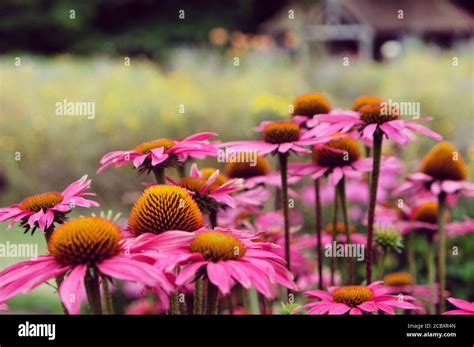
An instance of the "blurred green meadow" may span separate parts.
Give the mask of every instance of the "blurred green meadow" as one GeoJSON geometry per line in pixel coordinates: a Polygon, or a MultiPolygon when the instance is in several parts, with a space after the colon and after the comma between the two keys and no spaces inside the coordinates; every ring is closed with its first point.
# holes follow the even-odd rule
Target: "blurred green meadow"
{"type": "MultiPolygon", "coordinates": [[[[474,58],[472,48],[440,52],[421,49],[415,45],[397,60],[380,63],[351,60],[349,66],[343,66],[341,58],[301,59],[283,54],[268,54],[249,52],[240,56],[239,66],[234,66],[234,59],[207,50],[189,49],[175,50],[167,64],[161,65],[133,57],[128,67],[122,58],[95,57],[84,58],[64,55],[51,57],[21,56],[21,66],[15,66],[15,56],[1,56],[0,61],[0,176],[4,184],[0,191],[0,206],[10,205],[29,195],[45,191],[60,191],[86,173],[93,179],[91,191],[97,193],[101,210],[113,209],[126,215],[137,195],[143,188],[142,181],[152,180],[145,177],[137,179],[133,168],[109,169],[100,175],[95,174],[102,155],[110,151],[132,149],[139,143],[161,137],[182,137],[201,131],[213,131],[219,133],[221,141],[247,139],[254,136],[252,129],[263,119],[288,118],[288,108],[296,95],[310,91],[323,92],[336,107],[350,108],[353,98],[365,94],[373,94],[396,101],[415,101],[421,103],[421,115],[435,118],[429,127],[440,133],[459,148],[469,165],[470,181],[474,178],[473,97],[474,58]],[[85,116],[59,116],[55,114],[55,104],[64,101],[95,101],[95,119],[89,119],[85,116]],[[453,65],[453,57],[457,57],[459,65],[453,65]]],[[[472,234],[464,237],[464,254],[449,265],[448,274],[455,281],[447,286],[455,290],[454,296],[467,298],[474,287],[474,238],[472,234]]],[[[19,296],[9,302],[13,311],[60,312],[59,303],[51,287],[43,285],[30,295],[19,296]]],[[[418,140],[404,147],[400,154],[409,169],[415,168],[422,156],[434,143],[420,135],[418,140]]],[[[47,251],[40,230],[31,238],[16,227],[6,233],[6,223],[0,226],[0,242],[38,242],[40,255],[47,251]]],[[[463,200],[454,212],[460,217],[474,217],[474,205],[463,200]]],[[[1,268],[20,259],[0,258],[1,268]]],[[[96,210],[75,212],[87,215],[96,210]]],[[[218,165],[210,159],[205,164],[218,165]]]]}

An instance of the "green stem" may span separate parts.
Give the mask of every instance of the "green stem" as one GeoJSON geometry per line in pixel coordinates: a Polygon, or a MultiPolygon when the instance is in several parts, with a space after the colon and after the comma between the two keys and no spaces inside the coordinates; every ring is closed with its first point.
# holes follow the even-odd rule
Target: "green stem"
{"type": "Polygon", "coordinates": [[[416,268],[415,251],[414,247],[415,243],[414,241],[415,236],[414,232],[410,232],[408,236],[407,249],[408,262],[409,272],[412,278],[413,284],[417,283],[416,275],[416,268]]]}
{"type": "Polygon", "coordinates": [[[367,236],[367,245],[366,268],[366,284],[369,285],[372,280],[372,267],[373,245],[373,235],[374,227],[375,209],[380,169],[381,156],[383,136],[383,132],[378,128],[373,135],[373,167],[370,182],[370,195],[368,215],[367,236]]]}
{"type": "Polygon", "coordinates": [[[183,164],[177,167],[178,173],[180,178],[184,178],[186,175],[186,162],[183,163],[183,164]]]}
{"type": "Polygon", "coordinates": [[[438,228],[439,238],[438,261],[439,289],[439,313],[445,312],[446,307],[444,293],[446,286],[446,241],[445,218],[447,208],[446,203],[446,193],[443,192],[439,194],[438,199],[439,208],[438,209],[438,228]]]}
{"type": "Polygon", "coordinates": [[[381,280],[382,278],[388,252],[386,250],[382,250],[382,254],[381,258],[377,271],[376,278],[377,280],[381,280]]]}
{"type": "Polygon", "coordinates": [[[203,314],[203,308],[204,294],[203,285],[204,279],[198,279],[195,283],[195,288],[194,305],[194,309],[193,314],[195,315],[199,315],[203,314]]]}
{"type": "Polygon", "coordinates": [[[155,176],[155,178],[158,184],[164,184],[166,183],[165,176],[165,169],[163,168],[158,167],[154,167],[153,170],[153,172],[155,176]]]}
{"type": "Polygon", "coordinates": [[[181,314],[180,309],[179,297],[179,293],[177,292],[174,293],[170,295],[171,311],[171,315],[179,315],[181,314]]]}
{"type": "Polygon", "coordinates": [[[112,298],[110,293],[109,286],[107,278],[103,277],[102,280],[102,285],[105,304],[105,310],[104,310],[106,314],[112,314],[114,313],[113,310],[112,298]]]}
{"type": "Polygon", "coordinates": [[[102,315],[102,308],[100,292],[99,279],[98,275],[94,269],[89,269],[85,279],[85,285],[88,301],[90,308],[90,313],[95,314],[102,315]]]}
{"type": "Polygon", "coordinates": [[[212,211],[211,213],[210,211],[209,217],[212,229],[216,228],[217,226],[217,211],[212,211]]]}
{"type": "Polygon", "coordinates": [[[289,218],[288,199],[288,189],[287,176],[288,154],[286,153],[279,153],[279,157],[281,177],[281,203],[283,211],[284,223],[284,228],[285,250],[285,258],[287,265],[288,270],[291,271],[290,246],[289,218]]]}
{"type": "Polygon", "coordinates": [[[323,288],[323,250],[321,230],[322,227],[321,222],[321,205],[320,196],[319,179],[314,179],[315,201],[315,222],[317,241],[317,252],[318,270],[318,274],[319,280],[318,287],[321,291],[323,288]]]}
{"type": "MultiPolygon", "coordinates": [[[[337,194],[337,188],[335,188],[334,197],[333,213],[332,228],[332,241],[331,246],[332,248],[335,244],[337,240],[337,232],[336,234],[337,226],[338,203],[337,194]]],[[[335,274],[337,258],[333,256],[332,255],[330,263],[331,281],[331,285],[335,285],[335,274]]]]}
{"type": "Polygon", "coordinates": [[[430,236],[428,240],[427,269],[427,273],[429,289],[429,314],[435,314],[435,306],[434,301],[435,295],[435,270],[436,264],[435,257],[434,242],[430,236]]]}
{"type": "MultiPolygon", "coordinates": [[[[49,240],[54,230],[54,228],[52,224],[51,227],[45,231],[44,236],[45,234],[46,244],[48,247],[49,240]]],[[[59,297],[59,289],[62,282],[64,278],[64,275],[59,275],[55,277],[55,280],[57,288],[58,295],[59,297]]],[[[63,303],[60,297],[59,298],[59,299],[63,312],[65,315],[69,315],[69,313],[67,309],[63,303]]]]}
{"type": "Polygon", "coordinates": [[[255,288],[249,288],[247,292],[248,292],[248,296],[250,309],[251,314],[255,314],[255,315],[260,313],[260,310],[258,298],[258,293],[255,288]]]}
{"type": "Polygon", "coordinates": [[[217,287],[209,281],[208,282],[208,294],[207,298],[208,306],[207,305],[208,312],[206,312],[210,315],[217,315],[218,313],[218,301],[219,291],[217,287]]]}
{"type": "MultiPolygon", "coordinates": [[[[337,188],[341,205],[343,217],[344,225],[346,236],[346,244],[352,245],[352,241],[350,229],[350,225],[348,216],[347,203],[345,189],[345,179],[346,178],[342,177],[337,186],[337,188]]],[[[354,259],[352,256],[348,258],[348,284],[354,284],[354,259]]]]}

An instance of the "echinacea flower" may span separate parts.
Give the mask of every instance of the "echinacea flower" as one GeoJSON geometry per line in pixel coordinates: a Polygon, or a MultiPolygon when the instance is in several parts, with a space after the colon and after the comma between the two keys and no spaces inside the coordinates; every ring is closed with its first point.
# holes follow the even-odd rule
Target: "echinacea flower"
{"type": "MultiPolygon", "coordinates": [[[[407,120],[401,119],[399,112],[393,108],[384,107],[383,103],[377,104],[366,104],[362,106],[356,111],[352,111],[334,110],[327,114],[318,115],[313,118],[314,122],[309,124],[317,126],[308,132],[310,134],[318,132],[318,127],[323,126],[324,131],[334,132],[348,132],[356,130],[363,140],[372,140],[373,135],[377,130],[383,133],[388,139],[392,139],[399,144],[405,144],[414,137],[413,131],[415,131],[433,138],[438,141],[442,140],[442,136],[435,132],[419,124],[407,120]]],[[[416,119],[422,122],[431,121],[432,118],[427,117],[416,119]]]]}
{"type": "Polygon", "coordinates": [[[145,189],[132,208],[129,219],[127,229],[132,235],[137,236],[147,233],[156,234],[160,234],[166,231],[171,230],[193,231],[202,227],[204,223],[203,216],[197,204],[189,193],[183,188],[177,186],[159,185],[154,185],[145,189]]]}
{"type": "Polygon", "coordinates": [[[295,310],[296,311],[307,311],[307,314],[322,315],[326,314],[335,315],[340,315],[348,313],[352,315],[359,315],[365,313],[374,313],[379,311],[379,310],[392,315],[396,313],[395,308],[414,310],[418,308],[409,301],[417,300],[410,296],[403,296],[403,300],[399,300],[399,297],[387,294],[387,290],[382,281],[374,282],[367,286],[352,286],[330,287],[327,292],[320,290],[309,291],[304,294],[311,299],[319,299],[319,301],[309,303],[295,310]]]}
{"type": "Polygon", "coordinates": [[[328,137],[317,138],[314,134],[302,131],[297,123],[292,121],[263,121],[257,129],[262,132],[262,140],[258,141],[239,141],[224,143],[220,145],[237,150],[256,150],[259,155],[265,155],[270,153],[274,154],[281,153],[285,154],[291,151],[298,153],[311,153],[308,149],[303,148],[304,146],[308,146],[329,141],[332,138],[328,137]]]}
{"type": "MultiPolygon", "coordinates": [[[[439,286],[436,282],[433,286],[426,284],[418,284],[414,283],[413,277],[409,273],[405,272],[393,272],[385,275],[383,279],[385,285],[387,289],[387,294],[392,294],[396,295],[401,294],[405,295],[408,294],[413,296],[428,303],[438,304],[438,298],[439,286]]],[[[447,291],[444,295],[450,295],[447,291]]]]}
{"type": "Polygon", "coordinates": [[[328,142],[314,146],[312,154],[313,163],[289,163],[289,173],[295,175],[304,175],[311,174],[311,178],[315,180],[326,174],[329,176],[329,181],[332,186],[336,186],[343,177],[356,178],[361,179],[363,173],[371,170],[372,166],[372,159],[368,158],[365,159],[361,158],[361,154],[358,143],[348,135],[335,139],[328,142]]]}
{"type": "Polygon", "coordinates": [[[328,99],[322,95],[318,93],[307,93],[298,96],[292,103],[293,108],[293,112],[291,114],[292,119],[301,124],[304,124],[307,120],[311,119],[314,115],[321,114],[325,114],[329,113],[331,109],[331,105],[328,99]]]}
{"type": "Polygon", "coordinates": [[[425,156],[422,161],[419,171],[407,177],[406,182],[399,187],[395,192],[399,194],[410,193],[410,194],[425,191],[429,191],[436,196],[441,193],[452,194],[463,193],[468,196],[474,196],[474,183],[467,181],[467,167],[462,156],[456,148],[448,142],[441,142],[433,147],[425,156]]]}
{"type": "Polygon", "coordinates": [[[120,167],[130,163],[141,172],[145,171],[149,172],[156,168],[161,168],[173,166],[179,166],[183,164],[188,156],[217,156],[217,148],[206,139],[217,136],[217,133],[205,133],[199,133],[189,136],[182,140],[178,140],[166,138],[162,138],[139,144],[135,148],[128,151],[115,151],[105,154],[100,161],[101,166],[96,173],[100,173],[111,166],[120,167]]]}
{"type": "Polygon", "coordinates": [[[126,253],[130,252],[123,247],[123,241],[119,228],[112,223],[99,217],[81,217],[64,223],[54,230],[48,243],[48,254],[40,256],[35,259],[16,263],[0,272],[0,302],[4,302],[18,294],[25,293],[54,277],[61,275],[65,275],[59,289],[60,299],[71,314],[78,314],[83,295],[85,282],[95,281],[97,286],[99,281],[108,281],[107,277],[142,283],[148,286],[160,289],[168,293],[174,288],[165,275],[140,257],[134,258],[126,253]]]}
{"type": "Polygon", "coordinates": [[[381,105],[379,104],[383,103],[383,99],[377,96],[367,95],[363,95],[356,98],[353,103],[352,108],[353,111],[359,111],[360,108],[367,105],[376,104],[381,105]]]}
{"type": "Polygon", "coordinates": [[[100,205],[96,202],[85,198],[85,196],[95,196],[95,193],[84,193],[90,186],[91,180],[85,175],[80,179],[72,183],[63,192],[49,192],[33,195],[24,199],[19,203],[4,208],[0,208],[0,222],[11,221],[7,229],[9,231],[16,222],[21,221],[20,225],[25,228],[27,233],[32,228],[32,234],[38,228],[46,233],[55,223],[62,224],[66,219],[66,214],[70,212],[73,208],[77,206],[89,208],[93,206],[96,207],[100,205]]]}
{"type": "Polygon", "coordinates": [[[173,269],[180,264],[182,268],[176,279],[175,284],[181,286],[203,277],[207,279],[218,288],[223,295],[229,294],[232,287],[237,283],[247,289],[253,287],[267,298],[273,298],[275,294],[273,285],[278,284],[295,290],[297,289],[291,274],[285,267],[285,260],[266,249],[278,246],[263,242],[253,242],[256,237],[256,232],[237,230],[231,230],[216,228],[210,230],[204,229],[193,232],[194,236],[188,243],[187,247],[175,248],[174,256],[169,262],[168,268],[173,269]]]}
{"type": "Polygon", "coordinates": [[[168,181],[189,191],[201,210],[205,213],[210,214],[211,212],[215,212],[221,207],[228,206],[233,208],[236,207],[234,200],[231,194],[243,189],[243,179],[230,179],[220,183],[218,179],[221,175],[219,170],[215,170],[208,178],[198,169],[196,164],[193,164],[191,168],[189,176],[182,178],[178,183],[169,177],[167,177],[168,181]]]}
{"type": "Polygon", "coordinates": [[[447,298],[448,301],[458,309],[454,310],[450,310],[443,313],[441,314],[446,315],[474,315],[474,302],[470,302],[460,299],[453,298],[451,297],[452,298],[447,298]]]}
{"type": "MultiPolygon", "coordinates": [[[[438,220],[439,202],[431,200],[426,200],[416,205],[410,209],[408,207],[408,216],[409,220],[404,220],[399,223],[403,228],[402,232],[405,234],[412,231],[420,232],[426,235],[429,240],[433,240],[437,234],[438,228],[438,220]]],[[[474,232],[474,220],[470,219],[465,221],[455,222],[451,220],[451,216],[448,210],[445,211],[446,228],[447,236],[456,236],[465,234],[470,232],[474,232]]]]}
{"type": "MultiPolygon", "coordinates": [[[[335,231],[332,223],[326,224],[323,229],[324,233],[322,236],[322,244],[326,246],[327,245],[332,245],[333,240],[339,243],[347,243],[347,236],[344,224],[341,222],[337,222],[335,231]]],[[[349,230],[351,237],[351,242],[358,244],[364,244],[367,242],[365,234],[358,233],[354,225],[350,225],[349,230]]]]}

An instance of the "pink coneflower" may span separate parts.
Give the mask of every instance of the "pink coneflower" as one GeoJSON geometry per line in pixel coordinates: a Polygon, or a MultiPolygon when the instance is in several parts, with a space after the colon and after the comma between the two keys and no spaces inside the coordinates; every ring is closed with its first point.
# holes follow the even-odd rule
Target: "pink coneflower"
{"type": "MultiPolygon", "coordinates": [[[[403,145],[414,138],[413,131],[415,131],[433,138],[438,141],[442,140],[442,136],[435,132],[417,123],[402,119],[397,109],[384,109],[383,103],[378,104],[367,104],[359,108],[359,111],[352,111],[334,110],[327,114],[318,115],[313,118],[314,122],[307,125],[316,125],[315,130],[309,133],[316,132],[319,125],[315,124],[324,124],[324,131],[337,132],[348,132],[356,129],[362,139],[371,141],[374,133],[378,130],[382,132],[388,139],[391,139],[398,143],[403,145]],[[328,123],[330,128],[326,128],[328,123]]],[[[416,119],[422,122],[432,121],[431,117],[416,119]]]]}
{"type": "Polygon", "coordinates": [[[442,142],[433,147],[426,155],[421,164],[420,171],[408,176],[405,183],[400,186],[395,192],[399,194],[412,193],[419,193],[425,191],[429,191],[436,196],[442,193],[450,195],[460,193],[469,196],[474,196],[474,183],[467,181],[467,167],[461,155],[455,147],[447,142],[442,142]]]}
{"type": "MultiPolygon", "coordinates": [[[[340,222],[337,222],[335,232],[332,224],[326,224],[323,230],[325,232],[322,236],[322,244],[326,246],[328,245],[332,245],[334,241],[338,243],[348,243],[348,240],[344,224],[340,222]]],[[[356,228],[352,224],[349,229],[350,234],[351,238],[351,243],[360,244],[366,244],[367,240],[365,235],[357,232],[356,228]]]]}
{"type": "MultiPolygon", "coordinates": [[[[409,213],[409,220],[405,220],[400,223],[403,228],[402,232],[405,234],[414,231],[418,231],[423,233],[430,239],[435,238],[438,230],[438,219],[439,205],[437,201],[427,200],[416,205],[408,211],[409,213]]],[[[446,234],[448,237],[452,237],[474,232],[474,220],[468,220],[457,222],[451,221],[449,212],[447,210],[445,214],[446,220],[446,234]]]]}
{"type": "Polygon", "coordinates": [[[362,159],[358,143],[349,136],[344,136],[340,138],[332,140],[324,144],[315,145],[312,153],[313,159],[313,163],[290,163],[289,168],[290,174],[297,175],[305,175],[310,174],[312,179],[317,179],[326,174],[328,175],[330,184],[335,187],[343,177],[354,178],[361,179],[364,172],[370,171],[372,167],[372,159],[368,158],[362,159]]]}
{"type": "Polygon", "coordinates": [[[289,211],[288,206],[288,157],[291,152],[300,153],[310,153],[310,151],[302,146],[308,146],[326,142],[334,138],[330,136],[324,137],[316,137],[317,134],[307,132],[301,129],[299,123],[292,121],[263,121],[257,130],[261,131],[263,136],[263,141],[241,141],[226,143],[222,145],[237,150],[255,150],[261,155],[265,155],[271,153],[274,155],[278,154],[281,183],[281,203],[285,224],[285,258],[288,269],[291,269],[290,248],[290,237],[288,215],[289,211]]]}
{"type": "MultiPolygon", "coordinates": [[[[188,156],[196,156],[200,157],[217,155],[217,148],[206,139],[217,136],[216,133],[205,132],[192,135],[182,140],[178,140],[166,138],[162,138],[140,144],[133,149],[126,151],[116,151],[108,153],[101,158],[100,162],[101,166],[96,173],[100,173],[111,166],[120,167],[133,162],[133,166],[143,172],[148,172],[153,171],[156,173],[158,169],[162,169],[166,167],[182,165],[186,160],[188,156]]],[[[156,178],[161,180],[162,176],[156,178]]]]}
{"type": "MultiPolygon", "coordinates": [[[[217,290],[224,295],[228,295],[234,284],[238,283],[245,288],[254,287],[267,298],[273,298],[275,294],[273,284],[277,283],[291,289],[297,289],[291,274],[285,267],[285,260],[268,250],[269,247],[279,247],[266,242],[257,242],[258,233],[247,231],[216,228],[212,230],[203,229],[193,232],[194,237],[189,241],[187,247],[180,247],[175,249],[173,257],[169,259],[168,270],[172,270],[180,264],[181,270],[176,279],[175,284],[180,286],[197,280],[196,285],[200,288],[200,280],[208,280],[208,302],[214,305],[209,313],[216,313],[218,296],[217,290]]],[[[202,295],[197,288],[196,296],[202,295]]]]}
{"type": "Polygon", "coordinates": [[[45,232],[51,229],[54,223],[63,223],[66,219],[66,214],[70,212],[73,208],[77,206],[89,208],[93,206],[96,207],[100,205],[96,202],[83,197],[88,196],[95,196],[95,193],[84,193],[90,186],[91,180],[87,180],[87,174],[77,181],[71,184],[62,192],[51,192],[43,193],[31,196],[18,203],[5,208],[0,208],[0,222],[11,220],[7,230],[10,230],[15,223],[21,220],[21,226],[28,231],[31,227],[33,234],[37,227],[45,232]]]}
{"type": "Polygon", "coordinates": [[[209,215],[211,219],[211,223],[215,226],[216,221],[215,219],[219,208],[227,207],[235,208],[236,204],[231,194],[243,189],[243,179],[217,180],[220,176],[219,170],[216,170],[207,177],[200,171],[198,169],[196,164],[193,164],[190,171],[190,175],[181,179],[178,183],[168,176],[167,179],[173,184],[179,186],[185,189],[190,193],[202,212],[209,215]]]}
{"type": "Polygon", "coordinates": [[[379,281],[366,286],[354,286],[330,287],[328,293],[320,290],[311,291],[304,293],[308,298],[321,300],[309,303],[297,309],[296,312],[307,310],[307,314],[321,315],[328,314],[335,315],[339,315],[348,313],[352,315],[359,315],[365,313],[374,313],[380,310],[391,315],[395,314],[395,308],[417,310],[417,306],[407,301],[415,301],[416,299],[410,296],[404,296],[402,301],[395,295],[387,295],[387,289],[384,287],[383,282],[379,281]]]}
{"type": "Polygon", "coordinates": [[[474,302],[470,302],[460,299],[452,298],[447,298],[447,300],[453,305],[459,309],[455,310],[451,310],[441,313],[444,315],[474,315],[474,302]]]}
{"type": "MultiPolygon", "coordinates": [[[[230,162],[226,164],[225,169],[226,175],[231,178],[241,178],[245,180],[244,185],[245,189],[253,189],[258,186],[263,185],[269,185],[281,188],[281,173],[277,171],[270,171],[269,165],[266,159],[261,156],[256,156],[256,159],[253,163],[248,161],[244,162],[230,162]]],[[[288,184],[294,184],[298,182],[302,179],[301,175],[288,175],[288,184]]],[[[294,197],[298,196],[296,192],[290,189],[289,190],[289,195],[294,197]]]]}
{"type": "Polygon", "coordinates": [[[139,282],[169,293],[174,288],[163,273],[149,263],[153,259],[148,259],[143,255],[135,257],[131,256],[130,249],[125,249],[119,228],[110,222],[99,217],[83,217],[71,220],[55,229],[48,243],[48,255],[44,255],[32,260],[24,261],[14,264],[0,272],[0,302],[4,302],[18,294],[25,293],[56,276],[65,275],[59,289],[59,295],[64,306],[73,314],[78,314],[85,286],[92,313],[102,313],[99,283],[109,282],[108,277],[129,281],[139,282]]]}
{"type": "Polygon", "coordinates": [[[9,309],[7,305],[3,303],[0,303],[0,311],[8,311],[9,309]]]}
{"type": "MultiPolygon", "coordinates": [[[[363,100],[362,105],[357,111],[345,112],[342,114],[331,113],[331,114],[315,116],[315,122],[322,122],[307,133],[313,134],[323,131],[353,132],[355,130],[363,140],[372,142],[372,152],[373,164],[370,182],[370,197],[368,215],[367,232],[368,238],[367,247],[366,276],[366,282],[370,283],[372,279],[372,259],[375,209],[380,171],[381,161],[382,145],[384,137],[391,139],[400,144],[405,144],[409,140],[414,138],[413,131],[416,131],[439,140],[443,139],[440,135],[418,124],[401,120],[398,110],[390,107],[388,109],[385,104],[381,103],[366,104],[363,100]]],[[[375,100],[372,96],[370,99],[375,100]]]]}
{"type": "Polygon", "coordinates": [[[293,109],[291,113],[292,120],[304,126],[307,121],[312,119],[312,117],[318,114],[326,114],[331,111],[331,104],[329,100],[324,96],[318,93],[307,93],[298,96],[292,103],[293,109]]]}
{"type": "Polygon", "coordinates": [[[257,130],[262,133],[263,140],[238,141],[223,143],[220,146],[238,150],[256,150],[260,156],[261,155],[282,153],[284,154],[292,151],[298,153],[309,153],[311,152],[303,147],[326,142],[330,140],[330,137],[317,138],[314,133],[302,131],[297,123],[290,121],[262,121],[257,129],[257,130]]]}
{"type": "MultiPolygon", "coordinates": [[[[439,295],[439,285],[436,283],[431,285],[421,284],[415,284],[412,275],[405,272],[393,272],[384,276],[384,283],[387,289],[387,294],[399,295],[400,294],[405,295],[409,294],[426,303],[431,306],[438,303],[439,295]]],[[[417,312],[424,315],[426,312],[421,302],[412,302],[421,309],[417,312]]],[[[449,295],[449,293],[445,291],[445,295],[449,295]]]]}
{"type": "Polygon", "coordinates": [[[448,203],[450,196],[455,196],[463,193],[469,196],[474,196],[474,184],[466,181],[467,175],[467,167],[460,153],[454,146],[447,142],[442,142],[435,146],[426,154],[421,163],[420,172],[412,175],[408,178],[408,182],[397,191],[401,193],[409,191],[413,194],[420,191],[427,190],[432,192],[438,198],[438,214],[437,218],[438,230],[438,272],[440,288],[440,303],[438,313],[445,311],[445,300],[442,298],[446,284],[446,251],[447,247],[446,242],[447,233],[446,222],[446,212],[449,208],[448,203]]]}

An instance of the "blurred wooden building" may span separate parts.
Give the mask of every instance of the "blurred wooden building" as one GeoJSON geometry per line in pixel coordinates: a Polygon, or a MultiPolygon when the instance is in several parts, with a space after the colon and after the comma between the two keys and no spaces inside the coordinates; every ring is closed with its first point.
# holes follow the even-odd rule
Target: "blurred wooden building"
{"type": "Polygon", "coordinates": [[[385,56],[396,53],[397,45],[408,38],[415,37],[429,44],[434,44],[440,47],[450,47],[459,41],[464,41],[473,39],[474,19],[471,14],[447,0],[322,0],[315,5],[305,6],[301,3],[291,4],[274,17],[262,25],[262,31],[274,37],[276,41],[284,45],[286,37],[290,32],[296,35],[300,41],[309,46],[322,44],[330,54],[352,54],[371,59],[381,59],[385,56]]]}

